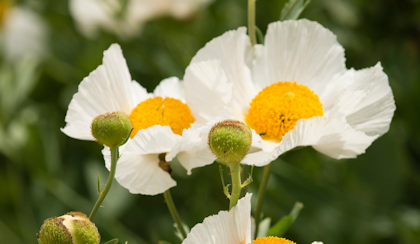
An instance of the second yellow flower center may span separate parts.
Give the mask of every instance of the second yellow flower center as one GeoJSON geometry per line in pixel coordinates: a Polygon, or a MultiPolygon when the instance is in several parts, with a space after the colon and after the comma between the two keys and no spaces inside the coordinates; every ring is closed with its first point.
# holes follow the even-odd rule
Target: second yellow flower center
{"type": "Polygon", "coordinates": [[[265,237],[263,238],[258,238],[251,243],[254,244],[296,244],[296,243],[291,241],[284,238],[272,237],[265,237]]]}
{"type": "Polygon", "coordinates": [[[296,82],[278,82],[263,89],[252,101],[247,115],[245,115],[245,122],[258,133],[265,140],[281,141],[284,135],[293,128],[298,120],[303,119],[307,119],[316,116],[323,116],[323,111],[322,104],[317,95],[306,86],[297,84],[296,82]]]}
{"type": "Polygon", "coordinates": [[[171,98],[153,97],[155,98],[150,98],[138,104],[136,108],[133,109],[130,115],[130,119],[133,127],[133,130],[130,137],[133,138],[136,133],[141,129],[145,129],[154,125],[170,126],[172,130],[175,134],[182,135],[182,130],[189,128],[191,124],[195,121],[188,106],[179,100],[177,99],[171,98]]]}

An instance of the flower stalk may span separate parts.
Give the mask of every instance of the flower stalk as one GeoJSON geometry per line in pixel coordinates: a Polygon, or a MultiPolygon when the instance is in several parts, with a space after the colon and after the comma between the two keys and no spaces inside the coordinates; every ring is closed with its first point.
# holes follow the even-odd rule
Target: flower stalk
{"type": "Polygon", "coordinates": [[[118,159],[119,155],[118,150],[118,146],[116,147],[112,147],[110,148],[111,154],[111,164],[110,173],[105,187],[103,190],[99,191],[99,195],[100,195],[89,216],[89,218],[91,221],[94,217],[101,204],[105,198],[108,192],[112,185],[114,178],[116,170],[116,166],[118,159]]]}
{"type": "Polygon", "coordinates": [[[261,181],[259,188],[258,195],[257,205],[255,210],[254,215],[256,227],[256,232],[254,233],[258,233],[258,230],[259,224],[261,220],[261,213],[263,202],[265,192],[268,181],[270,175],[271,169],[273,162],[270,162],[269,164],[264,167],[263,175],[261,181]]]}
{"type": "Polygon", "coordinates": [[[177,210],[172,198],[171,194],[169,190],[168,190],[163,193],[164,197],[166,203],[173,220],[174,221],[179,232],[181,234],[182,240],[186,238],[186,233],[181,221],[180,217],[177,210]]]}
{"type": "Polygon", "coordinates": [[[232,180],[232,192],[229,199],[230,201],[229,210],[236,205],[239,199],[242,187],[241,176],[241,167],[239,161],[238,163],[230,164],[229,163],[230,172],[232,180]]]}
{"type": "Polygon", "coordinates": [[[256,41],[256,37],[255,18],[255,6],[256,0],[248,0],[248,34],[250,38],[251,44],[254,45],[257,43],[256,41]]]}

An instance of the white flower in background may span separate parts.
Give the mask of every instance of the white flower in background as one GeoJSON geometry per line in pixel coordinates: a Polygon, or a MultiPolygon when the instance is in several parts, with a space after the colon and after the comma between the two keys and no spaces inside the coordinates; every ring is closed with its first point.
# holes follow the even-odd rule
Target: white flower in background
{"type": "Polygon", "coordinates": [[[253,140],[250,152],[241,163],[262,166],[267,164],[285,152],[300,146],[311,146],[318,151],[336,159],[353,158],[365,151],[373,141],[388,131],[396,107],[387,76],[379,63],[373,67],[357,71],[353,69],[346,69],[343,47],[337,42],[335,35],[316,22],[305,20],[274,22],[269,25],[265,39],[265,45],[256,45],[253,50],[244,27],[228,32],[214,39],[198,52],[187,69],[184,77],[186,99],[194,116],[199,124],[207,125],[207,129],[201,128],[201,137],[204,141],[209,130],[214,123],[226,119],[242,120],[252,128],[253,140]]]}
{"type": "Polygon", "coordinates": [[[113,33],[123,38],[130,38],[138,34],[143,24],[147,21],[165,15],[170,15],[179,18],[186,18],[192,14],[204,5],[213,0],[70,0],[70,11],[76,21],[78,27],[83,34],[90,38],[94,38],[100,29],[113,33]]]}
{"type": "MultiPolygon", "coordinates": [[[[203,223],[198,224],[193,227],[182,244],[251,244],[296,244],[296,243],[283,238],[271,237],[258,238],[252,242],[251,235],[251,218],[250,214],[251,210],[251,198],[252,194],[247,193],[246,196],[239,200],[237,205],[229,211],[221,211],[216,215],[210,216],[204,219],[203,223]]],[[[322,242],[314,242],[311,244],[322,244],[322,242]]]]}
{"type": "MultiPolygon", "coordinates": [[[[178,158],[182,165],[190,172],[192,168],[191,162],[197,167],[212,163],[213,159],[211,153],[206,150],[206,143],[200,141],[199,135],[189,128],[195,126],[195,119],[191,114],[189,107],[191,105],[185,103],[183,83],[174,77],[163,80],[156,88],[153,93],[149,94],[136,81],[132,81],[127,65],[119,45],[114,43],[108,50],[104,52],[103,64],[84,78],[70,103],[65,120],[67,125],[61,130],[67,135],[73,138],[84,140],[95,140],[91,133],[90,127],[94,118],[99,115],[119,111],[129,115],[133,128],[131,137],[125,145],[119,148],[121,156],[118,160],[115,179],[132,193],[138,193],[148,195],[160,194],[177,184],[167,171],[168,163],[178,154],[178,158]],[[174,153],[167,154],[182,142],[183,150],[178,150],[174,153]],[[201,143],[201,149],[197,150],[197,143],[201,143]],[[188,151],[194,144],[194,151],[188,151]],[[189,159],[202,158],[193,161],[189,159]]],[[[107,167],[110,167],[109,149],[105,147],[104,152],[107,167]]]]}
{"type": "Polygon", "coordinates": [[[46,25],[41,17],[29,9],[29,8],[17,6],[11,6],[7,5],[7,1],[0,3],[1,12],[0,15],[0,32],[1,52],[6,60],[9,62],[14,62],[21,59],[25,56],[33,56],[41,59],[46,54],[47,32],[46,25]]]}

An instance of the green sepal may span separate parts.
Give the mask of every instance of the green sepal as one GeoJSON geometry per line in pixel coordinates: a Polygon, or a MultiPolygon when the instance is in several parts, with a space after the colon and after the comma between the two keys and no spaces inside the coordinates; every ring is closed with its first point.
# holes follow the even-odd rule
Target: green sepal
{"type": "Polygon", "coordinates": [[[157,242],[159,243],[157,244],[173,244],[167,241],[162,240],[157,242]]]}
{"type": "Polygon", "coordinates": [[[270,229],[271,222],[271,218],[267,217],[268,218],[263,219],[259,224],[258,230],[257,237],[267,237],[270,229]]]}
{"type": "Polygon", "coordinates": [[[290,1],[286,3],[283,8],[280,15],[280,19],[281,21],[288,20],[297,20],[302,12],[310,2],[310,0],[288,0],[290,1]]]}
{"type": "Polygon", "coordinates": [[[255,26],[256,34],[259,45],[260,44],[264,45],[265,41],[264,36],[262,32],[259,28],[260,27],[255,26]]]}
{"type": "Polygon", "coordinates": [[[298,216],[302,208],[303,208],[303,204],[300,202],[296,202],[289,215],[283,217],[273,226],[272,226],[268,232],[268,236],[273,236],[282,237],[287,231],[291,225],[295,220],[298,216]]]}
{"type": "Polygon", "coordinates": [[[106,244],[117,244],[119,240],[120,239],[116,238],[114,239],[107,241],[109,242],[103,243],[106,244]]]}

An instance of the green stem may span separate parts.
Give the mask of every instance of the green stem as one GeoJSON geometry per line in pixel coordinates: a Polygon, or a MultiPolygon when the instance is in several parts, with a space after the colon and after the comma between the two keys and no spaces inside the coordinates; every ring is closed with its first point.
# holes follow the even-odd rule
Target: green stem
{"type": "Polygon", "coordinates": [[[116,170],[116,167],[119,155],[118,151],[118,147],[112,147],[110,148],[111,154],[111,167],[109,176],[105,187],[99,194],[100,195],[96,203],[89,216],[89,218],[91,221],[94,217],[101,204],[105,198],[108,192],[112,185],[114,178],[116,170]]]}
{"type": "Polygon", "coordinates": [[[241,178],[241,168],[240,163],[235,163],[237,164],[229,164],[232,181],[232,192],[230,198],[230,204],[229,209],[230,209],[236,205],[240,196],[241,188],[241,183],[242,185],[241,178]]]}
{"type": "Polygon", "coordinates": [[[263,175],[259,188],[258,194],[258,199],[256,209],[254,215],[256,227],[256,229],[255,233],[258,233],[258,228],[260,221],[260,217],[262,208],[263,200],[267,184],[273,162],[271,162],[271,163],[265,166],[264,169],[263,175]]]}
{"type": "Polygon", "coordinates": [[[170,191],[169,192],[169,189],[163,193],[165,201],[167,205],[174,222],[176,223],[177,227],[177,228],[182,236],[183,239],[187,238],[186,237],[186,233],[183,226],[177,210],[172,198],[170,191]]]}
{"type": "Polygon", "coordinates": [[[248,0],[248,34],[250,38],[252,46],[256,44],[256,39],[255,20],[255,6],[256,0],[248,0]]]}

